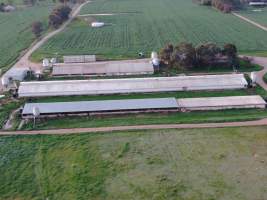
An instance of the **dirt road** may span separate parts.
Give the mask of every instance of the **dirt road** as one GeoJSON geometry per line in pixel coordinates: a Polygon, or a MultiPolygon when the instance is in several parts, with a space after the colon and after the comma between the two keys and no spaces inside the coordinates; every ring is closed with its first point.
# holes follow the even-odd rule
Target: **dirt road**
{"type": "Polygon", "coordinates": [[[237,13],[233,12],[232,13],[233,15],[251,24],[265,31],[267,31],[267,27],[264,26],[252,20],[237,13]]]}
{"type": "Polygon", "coordinates": [[[15,63],[13,67],[28,67],[34,70],[39,70],[42,68],[42,64],[40,63],[34,63],[30,61],[30,57],[32,53],[42,46],[45,42],[60,32],[64,30],[79,13],[82,7],[88,3],[90,3],[90,1],[87,1],[82,4],[78,5],[77,5],[73,8],[72,13],[71,13],[69,18],[60,28],[53,31],[49,33],[31,46],[23,56],[21,57],[20,58],[17,63],[15,63]]]}
{"type": "Polygon", "coordinates": [[[147,125],[125,126],[108,127],[92,128],[83,128],[63,129],[45,130],[23,131],[4,131],[0,132],[0,135],[55,135],[61,135],[70,134],[87,133],[106,132],[119,131],[140,130],[148,130],[169,129],[184,129],[215,128],[236,127],[262,126],[267,126],[267,118],[259,120],[253,121],[238,122],[216,123],[191,124],[174,124],[152,125],[147,125]]]}

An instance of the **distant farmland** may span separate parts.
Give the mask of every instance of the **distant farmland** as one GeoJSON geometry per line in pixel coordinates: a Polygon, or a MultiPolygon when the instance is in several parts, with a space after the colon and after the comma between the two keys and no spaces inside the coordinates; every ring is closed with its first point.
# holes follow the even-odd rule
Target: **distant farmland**
{"type": "Polygon", "coordinates": [[[81,14],[98,13],[125,13],[121,15],[91,17],[87,20],[95,20],[102,21],[111,24],[102,28],[94,29],[89,26],[89,23],[82,19],[76,20],[68,27],[66,31],[49,40],[45,45],[34,54],[34,59],[39,59],[44,55],[54,55],[55,53],[64,54],[82,54],[86,53],[99,54],[109,58],[114,58],[137,57],[137,52],[142,51],[148,53],[152,50],[157,50],[167,43],[170,42],[176,43],[184,41],[188,41],[196,44],[211,41],[222,45],[227,42],[235,43],[242,52],[267,51],[267,33],[229,14],[223,14],[213,9],[195,4],[187,0],[112,0],[97,0],[83,7],[81,14]]]}
{"type": "Polygon", "coordinates": [[[31,26],[32,22],[37,20],[42,21],[47,21],[49,13],[52,8],[53,4],[50,2],[41,2],[40,5],[31,7],[20,7],[17,11],[8,13],[0,13],[0,69],[9,65],[16,59],[21,51],[26,48],[31,44],[34,39],[34,37],[31,31],[31,26]]]}
{"type": "Polygon", "coordinates": [[[238,13],[256,22],[261,24],[262,25],[267,27],[267,8],[249,8],[245,10],[238,13]]]}

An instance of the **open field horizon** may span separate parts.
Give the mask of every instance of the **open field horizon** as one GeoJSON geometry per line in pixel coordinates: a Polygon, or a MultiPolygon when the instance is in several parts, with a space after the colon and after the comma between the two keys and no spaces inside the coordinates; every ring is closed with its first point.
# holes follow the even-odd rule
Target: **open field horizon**
{"type": "Polygon", "coordinates": [[[54,56],[57,52],[59,55],[70,54],[96,54],[101,57],[113,59],[132,58],[136,58],[139,51],[143,51],[148,56],[151,51],[155,50],[157,51],[168,43],[191,42],[195,45],[206,42],[214,42],[221,46],[227,43],[234,43],[241,53],[260,53],[264,54],[267,50],[267,41],[266,32],[230,14],[224,14],[208,7],[198,5],[186,0],[168,0],[164,1],[160,0],[135,0],[137,1],[129,0],[122,1],[116,0],[97,0],[88,4],[81,10],[80,14],[105,13],[124,13],[119,15],[107,16],[94,16],[78,18],[71,23],[65,31],[52,38],[33,54],[33,60],[39,60],[44,56],[54,56]],[[109,25],[101,28],[90,28],[90,21],[103,21],[109,25]]]}

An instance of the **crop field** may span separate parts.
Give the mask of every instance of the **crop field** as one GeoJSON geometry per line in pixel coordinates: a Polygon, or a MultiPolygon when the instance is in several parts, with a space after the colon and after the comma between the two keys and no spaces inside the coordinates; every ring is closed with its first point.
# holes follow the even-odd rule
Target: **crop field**
{"type": "Polygon", "coordinates": [[[101,57],[118,59],[123,58],[136,58],[138,52],[143,51],[148,55],[153,50],[158,50],[166,44],[170,42],[175,43],[186,41],[196,44],[204,42],[214,42],[220,45],[229,42],[236,44],[240,51],[245,52],[267,51],[267,41],[266,32],[257,28],[250,24],[241,20],[230,14],[223,14],[213,9],[195,4],[191,1],[187,0],[109,0],[97,0],[88,4],[82,9],[81,14],[104,13],[116,13],[119,15],[107,16],[98,16],[82,17],[74,21],[65,31],[50,39],[47,43],[34,53],[32,59],[39,60],[44,56],[54,56],[57,52],[59,55],[68,54],[97,54],[101,57]],[[89,22],[95,20],[102,21],[109,24],[101,28],[91,28],[89,22]]]}
{"type": "Polygon", "coordinates": [[[118,200],[129,199],[149,199],[160,200],[164,199],[199,200],[216,199],[239,200],[266,199],[267,185],[266,167],[267,161],[267,127],[251,127],[249,128],[233,128],[215,129],[165,130],[118,132],[95,134],[87,134],[63,136],[13,136],[0,137],[0,199],[47,199],[51,200],[58,199],[64,200],[75,199],[107,199],[114,199],[118,200]]]}
{"type": "Polygon", "coordinates": [[[19,7],[16,11],[8,13],[0,13],[0,68],[7,68],[19,55],[21,51],[29,46],[33,41],[34,37],[31,31],[31,25],[33,21],[41,21],[47,24],[48,18],[50,11],[54,5],[50,1],[48,2],[45,1],[38,4],[38,5],[31,7],[19,7]]]}
{"type": "Polygon", "coordinates": [[[239,12],[239,14],[240,14],[260,24],[267,27],[267,7],[265,8],[248,8],[245,10],[239,12]]]}

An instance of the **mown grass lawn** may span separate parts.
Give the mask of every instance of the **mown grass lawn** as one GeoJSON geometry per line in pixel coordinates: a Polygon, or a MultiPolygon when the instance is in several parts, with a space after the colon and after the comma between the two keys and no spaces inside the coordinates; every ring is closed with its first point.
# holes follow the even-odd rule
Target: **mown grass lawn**
{"type": "Polygon", "coordinates": [[[195,45],[205,42],[214,42],[221,46],[226,43],[234,43],[241,52],[252,53],[259,52],[263,53],[267,52],[267,41],[266,32],[250,24],[245,22],[230,14],[224,14],[208,7],[202,6],[187,0],[122,0],[97,0],[88,4],[82,9],[81,14],[104,13],[124,13],[120,15],[108,16],[97,16],[89,17],[85,20],[80,18],[76,20],[63,32],[50,39],[48,42],[33,54],[33,60],[39,60],[43,57],[50,56],[70,54],[96,54],[100,57],[115,59],[134,58],[138,57],[138,52],[143,51],[148,57],[153,50],[157,51],[168,43],[190,42],[195,45]],[[109,24],[102,28],[90,28],[90,22],[95,20],[102,21],[109,24]]]}
{"type": "Polygon", "coordinates": [[[89,134],[61,136],[10,136],[0,137],[0,199],[59,199],[63,200],[80,199],[118,199],[153,199],[157,200],[166,199],[197,200],[217,199],[238,200],[265,199],[267,180],[265,175],[267,158],[267,127],[252,127],[248,128],[198,129],[186,130],[165,130],[118,132],[98,134],[89,134]]]}

